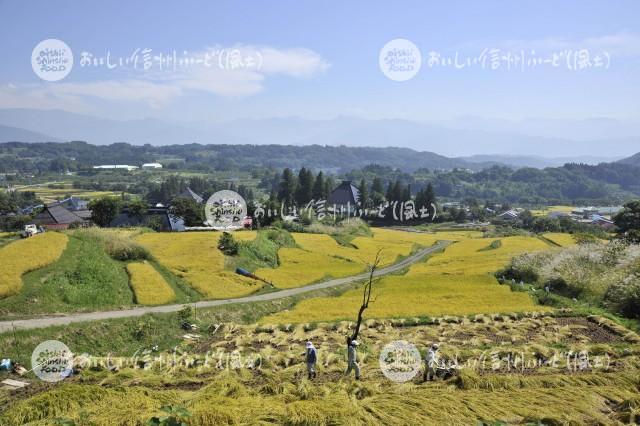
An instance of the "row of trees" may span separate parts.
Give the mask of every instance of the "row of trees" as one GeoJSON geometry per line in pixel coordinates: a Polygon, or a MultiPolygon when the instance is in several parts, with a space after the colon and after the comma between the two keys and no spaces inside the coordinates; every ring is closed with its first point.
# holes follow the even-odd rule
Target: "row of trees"
{"type": "MultiPolygon", "coordinates": [[[[275,194],[278,201],[284,203],[288,208],[295,205],[299,207],[307,205],[310,201],[327,200],[335,187],[336,183],[333,177],[324,175],[322,171],[318,172],[314,177],[312,170],[302,167],[296,176],[290,168],[285,168],[281,174],[276,174],[273,180],[263,179],[260,186],[268,188],[275,194]]],[[[383,180],[375,176],[370,184],[363,176],[357,186],[360,193],[360,207],[365,208],[374,208],[388,201],[395,201],[402,202],[414,199],[410,184],[404,184],[401,180],[389,181],[385,190],[383,180]]],[[[429,206],[436,201],[434,187],[430,184],[416,192],[414,202],[419,206],[429,206]]]]}

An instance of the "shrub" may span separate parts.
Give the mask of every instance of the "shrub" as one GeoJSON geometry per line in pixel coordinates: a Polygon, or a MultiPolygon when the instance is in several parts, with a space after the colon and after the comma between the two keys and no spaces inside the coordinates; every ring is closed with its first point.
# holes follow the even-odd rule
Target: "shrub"
{"type": "Polygon", "coordinates": [[[230,256],[234,256],[238,254],[239,247],[239,243],[235,240],[231,234],[227,232],[223,232],[223,233],[219,239],[218,244],[218,249],[222,251],[226,255],[230,256]]]}
{"type": "Polygon", "coordinates": [[[97,241],[103,248],[107,254],[115,260],[126,261],[147,260],[151,258],[148,250],[131,238],[136,232],[114,229],[102,229],[94,227],[77,231],[76,232],[79,236],[93,239],[97,241]]]}
{"type": "Polygon", "coordinates": [[[634,318],[640,318],[640,276],[636,274],[632,274],[622,280],[611,285],[606,292],[604,299],[607,306],[627,317],[634,318]]]}

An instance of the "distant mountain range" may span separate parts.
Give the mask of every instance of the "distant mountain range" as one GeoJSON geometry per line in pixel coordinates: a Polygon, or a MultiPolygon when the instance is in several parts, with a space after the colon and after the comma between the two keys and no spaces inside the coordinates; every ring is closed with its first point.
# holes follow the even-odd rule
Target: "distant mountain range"
{"type": "Polygon", "coordinates": [[[38,142],[42,142],[46,141],[51,142],[60,142],[61,140],[57,138],[40,133],[15,127],[0,125],[0,141],[4,142],[13,141],[38,142]]]}
{"type": "Polygon", "coordinates": [[[640,167],[640,152],[639,152],[634,155],[624,159],[618,161],[618,163],[626,164],[638,167],[640,167]]]}
{"type": "MultiPolygon", "coordinates": [[[[546,167],[562,165],[567,162],[581,162],[591,164],[614,161],[636,152],[640,143],[640,137],[630,137],[635,128],[628,126],[625,131],[612,133],[618,138],[604,138],[605,129],[613,128],[615,123],[592,121],[583,124],[599,138],[578,140],[527,134],[518,134],[513,122],[479,122],[473,119],[452,122],[445,125],[394,119],[370,120],[352,117],[339,117],[328,120],[313,120],[298,118],[243,119],[220,123],[199,122],[181,123],[155,119],[125,120],[112,120],[58,110],[16,109],[0,109],[0,142],[18,141],[25,142],[67,141],[80,140],[99,145],[126,142],[136,145],[151,144],[155,146],[196,143],[202,144],[305,145],[320,145],[360,147],[401,147],[423,152],[436,152],[449,158],[441,168],[448,168],[452,161],[460,166],[469,165],[473,168],[494,164],[506,164],[516,167],[546,167]]],[[[562,134],[569,132],[559,121],[550,123],[562,134]]],[[[525,122],[527,130],[533,127],[533,123],[525,122]]],[[[585,131],[579,135],[585,137],[591,134],[585,131]]],[[[535,122],[538,128],[546,123],[535,122]]]]}

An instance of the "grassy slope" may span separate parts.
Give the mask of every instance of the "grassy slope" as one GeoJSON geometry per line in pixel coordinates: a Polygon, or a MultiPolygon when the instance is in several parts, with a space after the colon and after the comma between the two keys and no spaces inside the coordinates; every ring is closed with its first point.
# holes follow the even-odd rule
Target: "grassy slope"
{"type": "MultiPolygon", "coordinates": [[[[40,314],[48,314],[62,312],[74,312],[115,309],[134,305],[134,298],[129,283],[129,278],[125,270],[125,263],[111,259],[97,241],[77,233],[68,233],[69,242],[60,259],[50,265],[23,275],[23,286],[19,294],[0,299],[0,319],[28,317],[40,314]]],[[[181,280],[170,273],[155,261],[149,261],[173,289],[178,303],[199,300],[199,295],[181,280]]]]}
{"type": "Polygon", "coordinates": [[[92,242],[69,235],[69,242],[60,259],[47,267],[23,275],[24,286],[19,294],[0,300],[0,317],[12,315],[21,316],[55,312],[86,311],[132,305],[133,298],[126,273],[119,262],[112,260],[101,247],[92,242]]]}

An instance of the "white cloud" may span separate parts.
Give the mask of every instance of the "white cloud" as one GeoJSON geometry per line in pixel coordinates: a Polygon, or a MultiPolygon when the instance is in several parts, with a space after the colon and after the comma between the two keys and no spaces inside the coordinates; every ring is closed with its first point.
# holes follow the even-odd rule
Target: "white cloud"
{"type": "MultiPolygon", "coordinates": [[[[314,51],[302,48],[279,49],[271,47],[262,47],[238,45],[229,48],[216,47],[206,51],[239,52],[241,57],[250,57],[255,60],[253,66],[234,68],[223,66],[223,61],[213,61],[210,66],[196,65],[176,71],[170,70],[145,73],[141,71],[135,72],[130,70],[127,78],[110,79],[88,82],[63,82],[20,85],[8,85],[0,88],[0,107],[10,108],[17,107],[27,107],[77,109],[85,100],[96,99],[115,102],[136,103],[143,103],[153,108],[162,107],[178,97],[183,96],[190,92],[202,92],[225,97],[244,97],[254,95],[261,92],[267,79],[271,76],[280,75],[296,78],[309,78],[319,75],[327,70],[329,63],[314,51]]],[[[205,51],[193,53],[195,57],[204,55],[205,51]]]]}
{"type": "Polygon", "coordinates": [[[329,67],[329,63],[316,53],[308,49],[291,49],[281,50],[270,48],[258,49],[263,58],[263,62],[261,70],[267,73],[282,74],[298,78],[307,78],[326,71],[329,67]]]}

